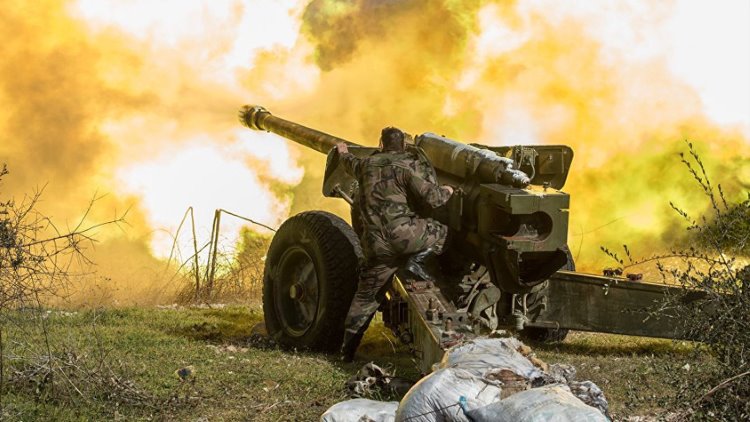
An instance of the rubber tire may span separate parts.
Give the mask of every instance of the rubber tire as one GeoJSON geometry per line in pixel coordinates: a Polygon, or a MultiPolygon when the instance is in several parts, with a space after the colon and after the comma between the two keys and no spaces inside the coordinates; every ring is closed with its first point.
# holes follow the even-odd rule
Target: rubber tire
{"type": "MultiPolygon", "coordinates": [[[[527,327],[522,330],[521,333],[523,337],[538,343],[554,343],[564,341],[570,331],[567,329],[549,328],[537,327],[527,327]]],[[[567,245],[563,247],[568,259],[567,263],[561,268],[562,270],[575,271],[575,264],[574,259],[567,245]]],[[[544,283],[545,288],[548,281],[544,283]]],[[[536,299],[532,297],[532,302],[536,299]]],[[[529,294],[534,296],[534,293],[529,294]]],[[[536,292],[542,291],[541,289],[536,292]]]]}
{"type": "Polygon", "coordinates": [[[277,231],[269,248],[265,264],[263,284],[263,307],[266,326],[270,337],[283,347],[329,352],[337,352],[342,344],[345,318],[357,286],[358,278],[358,269],[362,254],[358,239],[350,226],[342,219],[330,213],[322,211],[311,211],[298,214],[285,221],[277,231]],[[282,270],[279,261],[286,250],[291,247],[299,247],[305,251],[312,261],[318,281],[318,308],[312,324],[304,334],[296,337],[290,335],[285,329],[283,321],[276,313],[274,301],[274,289],[282,270]]]}

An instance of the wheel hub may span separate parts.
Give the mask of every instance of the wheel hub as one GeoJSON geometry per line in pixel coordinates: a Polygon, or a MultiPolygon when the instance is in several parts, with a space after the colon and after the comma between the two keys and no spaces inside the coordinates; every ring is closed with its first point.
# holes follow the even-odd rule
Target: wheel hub
{"type": "Polygon", "coordinates": [[[289,295],[291,299],[296,300],[302,300],[304,296],[304,290],[305,292],[304,286],[300,283],[294,283],[289,289],[289,295]]]}
{"type": "Polygon", "coordinates": [[[279,262],[278,286],[274,291],[274,301],[276,312],[286,334],[292,337],[302,337],[313,326],[318,310],[319,293],[317,276],[312,259],[302,247],[291,247],[283,254],[279,262]]]}

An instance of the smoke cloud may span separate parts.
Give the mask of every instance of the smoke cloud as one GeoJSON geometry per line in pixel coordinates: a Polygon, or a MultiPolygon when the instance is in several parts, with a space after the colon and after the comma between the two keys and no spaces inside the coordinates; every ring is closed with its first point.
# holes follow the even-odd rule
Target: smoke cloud
{"type": "MultiPolygon", "coordinates": [[[[273,226],[278,225],[289,212],[288,186],[298,183],[302,173],[285,142],[269,135],[251,133],[239,127],[236,117],[238,107],[254,96],[234,83],[233,70],[238,67],[234,44],[244,12],[240,2],[227,3],[224,13],[197,13],[207,2],[164,4],[187,13],[198,25],[194,28],[177,21],[173,27],[161,25],[168,9],[154,11],[151,2],[111,2],[103,7],[101,2],[47,0],[28,4],[12,4],[0,11],[0,33],[5,41],[0,48],[0,103],[5,112],[0,120],[0,162],[7,162],[12,173],[3,182],[3,197],[20,197],[46,185],[39,210],[51,216],[62,229],[78,222],[92,197],[100,196],[88,221],[106,221],[127,211],[127,224],[100,229],[96,237],[101,243],[86,251],[96,264],[98,276],[86,281],[97,287],[95,292],[83,284],[73,301],[90,303],[88,295],[123,304],[167,300],[178,286],[163,261],[170,253],[177,226],[189,205],[195,209],[198,241],[202,247],[207,241],[215,208],[223,208],[273,226]]],[[[221,238],[226,247],[236,243],[243,221],[224,218],[221,238]]],[[[177,243],[192,243],[190,233],[182,232],[177,243]]]]}
{"type": "MultiPolygon", "coordinates": [[[[598,246],[617,247],[625,242],[644,254],[663,249],[680,236],[679,222],[667,203],[671,200],[697,214],[706,204],[676,157],[686,139],[695,142],[710,172],[732,197],[750,188],[750,99],[747,41],[694,25],[694,7],[679,1],[655,5],[642,0],[609,5],[574,6],[546,0],[491,1],[417,0],[164,1],[157,4],[143,0],[43,0],[8,4],[0,10],[0,53],[4,59],[0,66],[0,161],[8,163],[12,172],[2,185],[3,193],[17,196],[46,184],[43,211],[64,222],[76,221],[94,193],[107,194],[97,205],[92,219],[102,220],[130,208],[127,228],[100,232],[101,244],[91,251],[104,281],[81,297],[120,302],[169,299],[171,274],[163,269],[178,224],[188,206],[195,207],[200,244],[206,242],[215,208],[225,208],[274,227],[298,211],[323,208],[347,217],[349,208],[342,201],[320,198],[324,156],[270,135],[239,128],[235,114],[241,104],[260,103],[278,115],[362,144],[375,145],[381,128],[392,124],[414,134],[433,131],[461,141],[489,144],[567,144],[576,154],[566,189],[572,196],[570,243],[580,268],[595,271],[607,263],[598,246]],[[683,48],[673,48],[687,21],[694,32],[704,33],[698,51],[728,51],[738,72],[716,72],[722,86],[691,67],[683,48]],[[729,92],[725,107],[716,106],[717,92],[729,92]]],[[[242,221],[224,220],[221,232],[229,246],[237,241],[242,221]]],[[[710,6],[725,16],[747,16],[747,7],[721,3],[710,6]]],[[[727,67],[726,57],[712,52],[713,68],[727,67]]],[[[706,24],[743,28],[741,19],[706,24]]],[[[182,232],[177,244],[191,242],[182,232]]]]}
{"type": "Polygon", "coordinates": [[[685,139],[696,144],[710,172],[731,195],[741,195],[750,185],[746,175],[750,169],[747,121],[732,125],[714,123],[707,115],[704,100],[696,89],[676,75],[660,47],[654,47],[643,39],[658,34],[674,11],[671,7],[632,2],[616,10],[562,10],[552,2],[351,1],[312,1],[305,10],[302,29],[312,47],[307,47],[321,72],[319,90],[296,102],[316,105],[296,114],[302,119],[354,140],[373,145],[380,127],[393,124],[415,133],[434,131],[463,141],[490,144],[564,144],[573,146],[576,156],[566,189],[572,196],[570,243],[581,268],[596,271],[609,259],[598,251],[600,245],[616,248],[626,243],[644,255],[664,249],[684,232],[668,202],[673,201],[695,214],[702,212],[707,204],[679,160],[678,153],[686,150],[685,139]],[[619,19],[633,24],[633,30],[610,29],[619,19]]]}

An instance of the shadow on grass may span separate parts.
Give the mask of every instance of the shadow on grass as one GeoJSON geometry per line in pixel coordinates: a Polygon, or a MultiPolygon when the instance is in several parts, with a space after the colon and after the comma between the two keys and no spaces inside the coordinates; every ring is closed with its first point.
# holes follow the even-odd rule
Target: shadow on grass
{"type": "MultiPolygon", "coordinates": [[[[217,309],[190,309],[184,323],[174,331],[169,333],[177,334],[197,341],[238,345],[249,347],[267,348],[265,344],[256,344],[251,338],[254,326],[263,321],[262,311],[240,307],[217,309]]],[[[372,323],[365,335],[353,363],[345,363],[340,361],[338,353],[326,354],[289,350],[289,352],[301,353],[306,355],[322,357],[336,366],[353,373],[369,362],[373,362],[378,365],[394,368],[399,372],[399,376],[411,377],[418,379],[420,375],[415,360],[406,346],[402,345],[384,325],[378,315],[372,323]]]]}
{"type": "Polygon", "coordinates": [[[596,333],[572,332],[564,342],[548,344],[521,339],[535,350],[559,354],[596,356],[653,356],[686,355],[694,352],[695,346],[692,342],[630,336],[596,333]]]}
{"type": "MultiPolygon", "coordinates": [[[[689,342],[608,334],[580,332],[572,332],[564,342],[547,344],[521,339],[537,351],[563,355],[608,356],[655,356],[686,355],[694,351],[694,344],[689,342]]],[[[220,309],[190,309],[184,325],[177,329],[176,333],[193,340],[214,343],[222,343],[255,347],[254,342],[249,341],[254,326],[263,321],[262,311],[240,306],[220,309]]],[[[371,324],[356,355],[354,363],[346,364],[339,361],[338,354],[324,355],[325,359],[345,370],[353,373],[368,361],[399,371],[397,375],[416,380],[421,376],[417,362],[406,346],[400,343],[378,317],[371,324]]]]}
{"type": "Polygon", "coordinates": [[[215,343],[245,344],[250,336],[253,326],[262,320],[262,314],[254,310],[241,307],[219,309],[191,309],[191,316],[185,325],[177,329],[176,333],[193,340],[215,343]]]}
{"type": "MultiPolygon", "coordinates": [[[[408,347],[400,343],[377,316],[366,332],[362,342],[355,355],[355,361],[348,363],[342,362],[338,354],[321,355],[340,371],[353,376],[365,365],[371,362],[382,368],[392,376],[407,381],[412,384],[417,382],[422,376],[418,368],[418,364],[408,347]]],[[[407,390],[397,391],[387,388],[374,388],[363,397],[380,401],[400,401],[407,390]]]]}

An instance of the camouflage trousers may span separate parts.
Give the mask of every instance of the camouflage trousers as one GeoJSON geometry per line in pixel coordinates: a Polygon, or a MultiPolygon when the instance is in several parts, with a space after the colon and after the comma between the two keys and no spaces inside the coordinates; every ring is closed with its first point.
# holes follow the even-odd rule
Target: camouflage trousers
{"type": "Polygon", "coordinates": [[[358,286],[345,321],[344,347],[351,346],[350,342],[357,342],[356,347],[383,299],[386,291],[394,275],[400,267],[412,255],[431,249],[437,254],[441,254],[447,235],[447,227],[436,221],[429,219],[411,219],[411,223],[398,225],[390,234],[390,239],[384,239],[380,236],[371,236],[365,235],[363,239],[363,249],[365,253],[365,263],[360,271],[358,286]]]}

